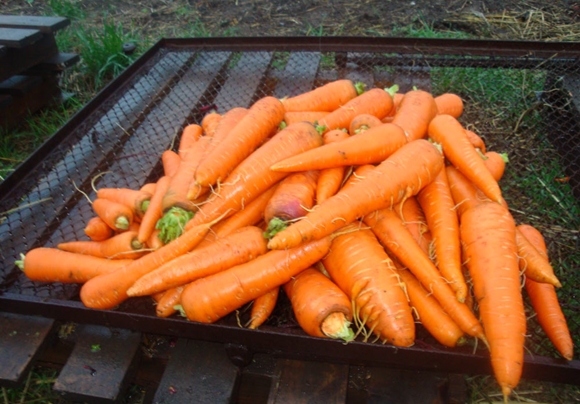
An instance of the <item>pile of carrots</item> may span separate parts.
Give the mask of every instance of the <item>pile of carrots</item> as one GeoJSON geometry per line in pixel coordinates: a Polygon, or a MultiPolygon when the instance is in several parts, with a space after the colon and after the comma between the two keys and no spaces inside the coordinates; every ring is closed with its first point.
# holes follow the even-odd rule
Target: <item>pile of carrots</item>
{"type": "Polygon", "coordinates": [[[518,383],[523,365],[526,328],[522,281],[541,325],[564,359],[573,359],[573,344],[554,289],[562,286],[553,271],[542,235],[533,226],[515,223],[498,184],[505,168],[506,156],[487,150],[482,138],[459,123],[464,103],[456,94],[435,95],[415,89],[403,94],[378,88],[365,90],[349,80],[337,80],[308,92],[283,99],[265,96],[249,107],[208,113],[201,122],[184,127],[177,151],[167,150],[161,157],[165,175],[139,189],[98,189],[93,205],[95,216],[84,229],[90,240],[78,240],[29,251],[18,264],[29,278],[36,281],[82,283],[80,298],[88,308],[112,309],[131,296],[152,296],[158,316],[167,317],[179,311],[190,320],[210,324],[250,303],[250,320],[241,326],[259,328],[274,310],[281,292],[287,295],[298,323],[308,335],[351,341],[358,336],[402,347],[414,345],[416,323],[420,323],[443,345],[454,348],[473,336],[489,348],[493,370],[506,400],[518,383]]]}

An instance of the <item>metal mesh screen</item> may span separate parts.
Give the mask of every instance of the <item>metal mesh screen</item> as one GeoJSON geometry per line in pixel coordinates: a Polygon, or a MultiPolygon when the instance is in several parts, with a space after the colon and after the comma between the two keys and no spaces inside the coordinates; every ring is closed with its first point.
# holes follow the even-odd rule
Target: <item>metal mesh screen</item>
{"type": "MultiPolygon", "coordinates": [[[[160,159],[162,151],[177,143],[176,136],[186,124],[200,121],[207,106],[215,106],[220,113],[237,106],[247,107],[265,94],[280,97],[295,95],[341,77],[363,82],[369,87],[388,87],[397,83],[402,93],[416,86],[438,95],[449,91],[461,95],[466,105],[460,121],[484,139],[488,149],[509,154],[508,168],[500,184],[516,221],[536,226],[545,236],[554,268],[563,285],[558,293],[576,343],[580,345],[580,305],[576,287],[580,282],[580,182],[580,145],[579,124],[580,70],[574,59],[535,56],[517,57],[456,54],[451,48],[445,54],[353,52],[318,50],[294,51],[283,49],[254,50],[192,49],[182,45],[163,48],[149,57],[134,74],[122,82],[116,81],[110,95],[48,153],[37,157],[39,163],[26,172],[18,172],[19,182],[1,198],[0,247],[2,262],[0,273],[0,291],[66,300],[78,300],[78,287],[58,284],[40,284],[28,281],[13,264],[20,254],[39,246],[54,246],[62,241],[84,239],[83,226],[93,215],[90,204],[80,191],[94,198],[91,182],[97,174],[109,172],[96,178],[97,187],[138,187],[161,176],[160,159]]],[[[548,356],[557,355],[533,317],[529,321],[528,349],[533,353],[548,356]]],[[[152,306],[142,310],[154,316],[152,306]]],[[[433,342],[424,339],[425,347],[433,342]]]]}

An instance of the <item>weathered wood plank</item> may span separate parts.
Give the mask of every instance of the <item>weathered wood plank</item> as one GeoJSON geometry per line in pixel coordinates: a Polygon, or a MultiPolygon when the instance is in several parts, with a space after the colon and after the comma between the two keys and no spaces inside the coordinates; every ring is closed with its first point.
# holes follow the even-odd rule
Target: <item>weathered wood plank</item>
{"type": "Polygon", "coordinates": [[[0,94],[21,95],[25,94],[42,83],[43,81],[41,77],[35,76],[29,76],[15,75],[8,79],[0,82],[0,94]]]}
{"type": "Polygon", "coordinates": [[[15,386],[21,383],[33,364],[36,357],[42,351],[54,329],[55,321],[52,319],[34,316],[27,316],[0,312],[0,360],[0,384],[7,386],[15,386]]]}
{"type": "Polygon", "coordinates": [[[80,326],[77,342],[72,352],[55,383],[53,389],[61,393],[67,398],[92,402],[114,402],[121,398],[121,394],[129,379],[131,367],[134,363],[141,339],[141,333],[122,329],[112,329],[107,327],[90,325],[80,326]]]}
{"type": "Polygon", "coordinates": [[[7,28],[0,28],[0,44],[13,48],[22,48],[32,44],[37,41],[41,38],[43,34],[39,30],[33,29],[7,28]]]}
{"type": "Polygon", "coordinates": [[[158,388],[153,402],[158,404],[169,403],[175,404],[206,403],[211,404],[230,403],[234,396],[239,374],[238,368],[232,364],[227,355],[223,344],[214,343],[184,339],[179,339],[172,353],[158,388]]]}
{"type": "Polygon", "coordinates": [[[0,15],[0,27],[7,28],[23,28],[36,29],[43,33],[53,33],[70,25],[70,19],[65,17],[51,16],[31,16],[9,15],[0,15]]]}
{"type": "Polygon", "coordinates": [[[73,53],[60,53],[45,60],[27,70],[24,74],[33,74],[41,72],[60,72],[65,70],[73,66],[80,61],[80,55],[73,53]]]}

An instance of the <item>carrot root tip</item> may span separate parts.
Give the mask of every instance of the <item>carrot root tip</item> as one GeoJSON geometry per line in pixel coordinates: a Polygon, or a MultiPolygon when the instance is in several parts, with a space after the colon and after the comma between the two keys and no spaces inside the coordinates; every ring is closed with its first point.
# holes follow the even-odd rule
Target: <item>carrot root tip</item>
{"type": "Polygon", "coordinates": [[[322,332],[327,336],[334,339],[341,339],[347,342],[354,341],[355,335],[352,329],[350,328],[351,322],[346,319],[344,313],[335,312],[326,317],[322,323],[321,328],[322,332]]]}

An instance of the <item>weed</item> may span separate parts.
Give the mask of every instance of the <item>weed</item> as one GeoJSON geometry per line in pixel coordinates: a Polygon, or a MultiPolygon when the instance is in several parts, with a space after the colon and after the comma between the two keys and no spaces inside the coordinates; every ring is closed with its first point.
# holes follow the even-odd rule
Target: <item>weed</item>
{"type": "Polygon", "coordinates": [[[85,18],[85,14],[81,7],[81,2],[77,0],[50,0],[46,3],[50,10],[49,14],[68,18],[72,20],[81,20],[85,18]]]}

